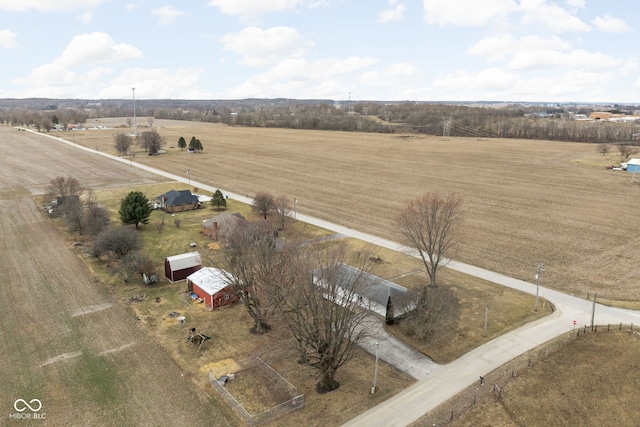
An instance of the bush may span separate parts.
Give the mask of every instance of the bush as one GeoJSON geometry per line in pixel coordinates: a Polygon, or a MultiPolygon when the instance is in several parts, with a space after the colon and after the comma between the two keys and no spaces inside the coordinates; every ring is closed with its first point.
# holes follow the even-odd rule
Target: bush
{"type": "Polygon", "coordinates": [[[132,231],[132,229],[127,227],[110,227],[100,232],[96,237],[93,243],[93,251],[95,256],[99,258],[105,255],[111,256],[112,255],[119,259],[124,257],[131,252],[142,248],[142,239],[138,232],[132,231]]]}

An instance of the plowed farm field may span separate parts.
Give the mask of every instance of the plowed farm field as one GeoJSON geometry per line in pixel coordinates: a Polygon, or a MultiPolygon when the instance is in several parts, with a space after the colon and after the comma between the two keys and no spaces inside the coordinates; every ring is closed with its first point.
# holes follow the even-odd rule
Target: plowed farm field
{"type": "MultiPolygon", "coordinates": [[[[406,201],[428,191],[455,192],[463,196],[466,219],[454,259],[531,282],[535,281],[536,263],[545,264],[541,285],[583,297],[596,291],[602,300],[638,308],[640,299],[640,222],[633,202],[640,194],[640,185],[632,183],[632,174],[605,169],[604,164],[617,165],[621,160],[619,154],[600,155],[593,144],[524,140],[457,138],[235,127],[202,123],[156,120],[153,125],[166,140],[167,155],[147,156],[139,150],[134,161],[170,172],[200,182],[239,194],[251,196],[260,191],[297,197],[297,211],[393,240],[398,240],[393,218],[406,201]],[[188,141],[194,136],[201,141],[205,152],[192,154],[177,149],[177,140],[181,135],[188,141]]],[[[131,132],[122,119],[104,119],[97,124],[113,128],[61,134],[68,140],[114,154],[113,137],[117,132],[131,132]]]]}
{"type": "Polygon", "coordinates": [[[0,126],[0,288],[2,296],[0,316],[0,425],[33,425],[76,426],[111,426],[236,425],[233,417],[228,419],[221,408],[146,334],[136,324],[136,319],[98,282],[75,252],[69,247],[59,231],[34,202],[34,195],[40,194],[51,179],[60,175],[72,175],[86,186],[113,187],[158,182],[158,176],[116,164],[107,164],[97,156],[16,129],[0,126]]]}

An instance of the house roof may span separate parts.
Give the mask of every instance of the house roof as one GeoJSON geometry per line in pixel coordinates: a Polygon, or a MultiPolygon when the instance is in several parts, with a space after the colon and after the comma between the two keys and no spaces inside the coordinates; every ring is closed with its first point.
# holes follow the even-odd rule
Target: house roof
{"type": "Polygon", "coordinates": [[[197,252],[190,252],[168,257],[166,259],[169,263],[170,267],[172,271],[182,270],[188,268],[201,265],[202,263],[200,254],[197,252]]]}
{"type": "Polygon", "coordinates": [[[178,191],[173,189],[168,192],[161,195],[156,198],[158,201],[162,203],[166,206],[176,206],[190,204],[199,202],[198,197],[190,192],[190,190],[180,190],[178,191]]]}
{"type": "MultiPolygon", "coordinates": [[[[401,313],[406,309],[410,308],[414,305],[418,295],[412,292],[407,289],[394,283],[348,265],[342,264],[338,274],[339,286],[344,289],[348,290],[358,283],[356,291],[359,296],[368,300],[371,310],[380,312],[385,309],[390,295],[396,312],[401,313]]],[[[322,272],[319,270],[314,270],[313,274],[317,283],[322,281],[322,272]]],[[[380,313],[384,315],[384,310],[380,313]]]]}
{"type": "Polygon", "coordinates": [[[187,277],[187,280],[191,282],[207,293],[209,295],[214,295],[228,286],[228,283],[226,279],[230,275],[225,271],[217,268],[203,267],[203,268],[192,274],[187,277]]]}
{"type": "Polygon", "coordinates": [[[228,213],[224,213],[203,221],[202,225],[207,228],[212,228],[213,223],[216,222],[218,223],[218,228],[233,227],[241,221],[247,221],[241,214],[237,213],[232,214],[228,213]]]}

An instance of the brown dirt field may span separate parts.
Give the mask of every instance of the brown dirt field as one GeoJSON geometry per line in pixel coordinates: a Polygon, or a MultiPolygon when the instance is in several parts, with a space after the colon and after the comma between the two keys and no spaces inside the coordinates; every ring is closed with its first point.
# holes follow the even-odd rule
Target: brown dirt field
{"type": "MultiPolygon", "coordinates": [[[[156,120],[154,125],[167,140],[167,155],[149,157],[139,154],[135,161],[184,176],[189,168],[191,179],[240,194],[252,195],[261,190],[298,197],[298,211],[397,241],[393,217],[406,201],[427,191],[458,192],[465,200],[466,221],[461,243],[452,258],[532,282],[535,274],[535,263],[541,262],[547,267],[540,284],[582,297],[595,290],[604,300],[637,306],[640,299],[640,269],[635,268],[640,260],[636,215],[629,202],[638,196],[640,186],[631,183],[631,175],[594,166],[603,162],[592,144],[521,140],[431,137],[233,127],[212,124],[156,120]],[[175,148],[180,135],[189,140],[193,135],[202,141],[205,151],[199,154],[188,154],[175,148]]],[[[63,133],[79,143],[113,152],[113,135],[121,130],[111,130],[63,133]]],[[[103,124],[124,125],[126,119],[108,119],[103,124]]],[[[614,164],[621,160],[612,153],[603,161],[614,164]]]]}
{"type": "Polygon", "coordinates": [[[193,377],[184,373],[164,351],[136,325],[135,317],[115,300],[87,269],[85,265],[67,245],[62,235],[34,203],[33,195],[42,192],[48,181],[58,175],[71,174],[82,182],[106,186],[117,186],[156,181],[156,176],[115,165],[106,170],[93,157],[10,128],[0,126],[0,236],[0,285],[2,289],[2,307],[0,313],[0,415],[3,425],[23,425],[24,420],[10,418],[15,399],[40,399],[43,406],[40,415],[46,414],[46,424],[55,426],[92,425],[111,426],[142,425],[234,425],[237,421],[227,410],[200,390],[193,377]]]}

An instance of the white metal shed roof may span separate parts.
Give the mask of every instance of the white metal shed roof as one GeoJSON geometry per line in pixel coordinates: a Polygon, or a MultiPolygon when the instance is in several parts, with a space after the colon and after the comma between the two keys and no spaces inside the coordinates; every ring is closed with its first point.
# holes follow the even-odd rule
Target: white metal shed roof
{"type": "Polygon", "coordinates": [[[217,268],[205,267],[188,276],[187,281],[191,282],[210,295],[214,295],[229,285],[228,284],[225,278],[229,276],[225,271],[217,268]]]}
{"type": "Polygon", "coordinates": [[[191,252],[168,257],[166,258],[169,263],[171,270],[174,271],[183,270],[183,269],[201,265],[202,264],[200,254],[197,252],[191,252]]]}

